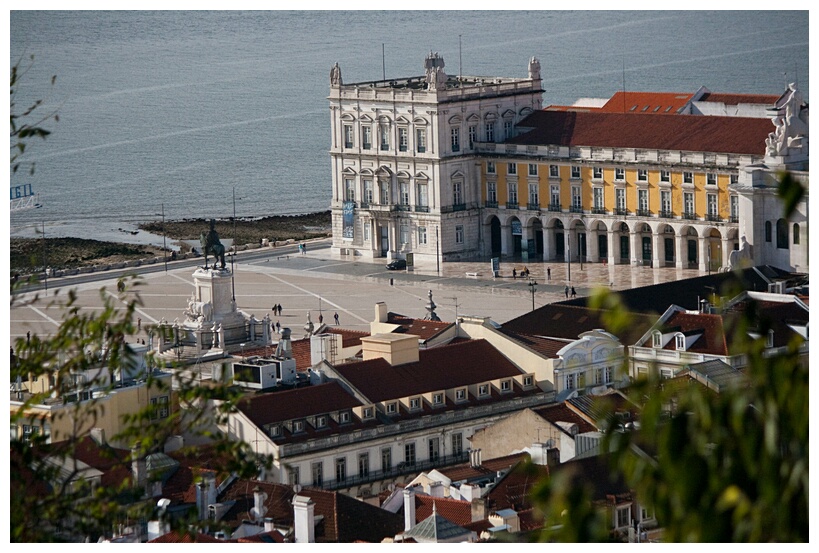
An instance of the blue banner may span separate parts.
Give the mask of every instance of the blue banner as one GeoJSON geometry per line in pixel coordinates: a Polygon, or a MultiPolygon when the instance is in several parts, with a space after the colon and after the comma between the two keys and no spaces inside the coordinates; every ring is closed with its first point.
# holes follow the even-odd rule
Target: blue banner
{"type": "Polygon", "coordinates": [[[343,204],[343,219],[342,238],[345,240],[353,240],[354,236],[354,213],[355,201],[345,201],[343,204]]]}

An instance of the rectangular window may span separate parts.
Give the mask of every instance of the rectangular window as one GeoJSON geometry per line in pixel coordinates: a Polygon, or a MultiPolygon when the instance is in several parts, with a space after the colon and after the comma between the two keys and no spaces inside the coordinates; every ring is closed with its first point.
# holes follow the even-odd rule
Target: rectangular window
{"type": "Polygon", "coordinates": [[[637,180],[640,182],[647,182],[647,170],[645,169],[638,169],[637,174],[637,180]]]}
{"type": "Polygon", "coordinates": [[[398,128],[399,138],[399,151],[405,152],[408,151],[408,129],[403,127],[398,128]]]}
{"type": "Polygon", "coordinates": [[[624,168],[615,168],[615,181],[619,181],[621,182],[625,180],[625,172],[624,168]]]}
{"type": "Polygon", "coordinates": [[[380,149],[383,151],[389,150],[390,144],[389,135],[390,131],[389,129],[389,125],[383,123],[380,127],[381,143],[380,149]]]}
{"type": "Polygon", "coordinates": [[[462,189],[462,182],[454,182],[453,185],[453,205],[459,205],[463,204],[462,189]]]}
{"type": "Polygon", "coordinates": [[[369,126],[363,126],[361,130],[362,130],[362,149],[366,150],[370,150],[372,145],[372,128],[369,126]]]}
{"type": "Polygon", "coordinates": [[[709,185],[717,185],[717,177],[716,173],[707,173],[706,176],[706,184],[709,185]]]}
{"type": "Polygon", "coordinates": [[[380,181],[379,183],[381,194],[381,205],[389,205],[390,201],[390,185],[388,181],[380,181]]]}
{"type": "Polygon", "coordinates": [[[550,178],[559,178],[559,166],[557,165],[550,165],[549,168],[550,173],[549,174],[550,178]]]}
{"type": "Polygon", "coordinates": [[[730,213],[732,222],[738,222],[738,196],[730,196],[730,213]]]}
{"type": "Polygon", "coordinates": [[[452,451],[453,455],[460,455],[463,451],[463,438],[462,433],[452,433],[451,438],[452,451]]]}
{"type": "Polygon", "coordinates": [[[514,131],[513,122],[511,121],[505,121],[504,124],[504,135],[507,140],[514,137],[514,131]]]}
{"type": "Polygon", "coordinates": [[[478,395],[481,396],[485,396],[489,395],[489,387],[487,384],[483,384],[478,387],[478,395]]]}
{"type": "Polygon", "coordinates": [[[638,191],[638,209],[644,212],[648,212],[648,190],[642,189],[638,191]]]}
{"type": "Polygon", "coordinates": [[[511,381],[507,380],[503,380],[505,381],[501,381],[501,392],[507,392],[511,390],[511,381]]]}
{"type": "Polygon", "coordinates": [[[353,148],[353,125],[344,125],[344,136],[345,148],[353,148]]]}
{"type": "Polygon", "coordinates": [[[531,387],[533,384],[533,377],[528,375],[523,378],[523,386],[526,387],[531,387]]]}
{"type": "Polygon", "coordinates": [[[510,175],[516,175],[517,173],[517,164],[515,163],[508,163],[507,173],[510,175]]]}
{"type": "Polygon", "coordinates": [[[369,453],[361,453],[358,457],[358,474],[360,478],[367,478],[369,475],[369,453]]]}
{"type": "Polygon", "coordinates": [[[364,420],[373,418],[374,414],[374,409],[371,407],[367,407],[363,409],[363,416],[364,420]]]}
{"type": "Polygon", "coordinates": [[[298,466],[294,466],[290,468],[289,475],[289,482],[291,486],[300,485],[300,470],[298,466]]]}
{"type": "Polygon", "coordinates": [[[529,183],[528,187],[529,191],[529,201],[530,205],[535,206],[539,206],[539,187],[537,183],[529,183]]]}
{"type": "Polygon", "coordinates": [[[550,209],[559,209],[561,204],[560,199],[559,185],[551,185],[550,202],[550,209]]]}
{"type": "Polygon", "coordinates": [[[424,207],[428,207],[428,185],[425,183],[421,183],[417,185],[417,205],[424,207]]]}
{"type": "Polygon", "coordinates": [[[415,444],[416,443],[413,442],[405,444],[405,462],[404,460],[406,466],[410,467],[415,465],[416,457],[415,444]]]}
{"type": "Polygon", "coordinates": [[[355,183],[354,179],[345,179],[345,200],[350,201],[355,201],[355,183]]]}
{"type": "Polygon", "coordinates": [[[169,396],[161,396],[154,398],[150,399],[153,410],[151,419],[161,419],[169,417],[169,396]]]}
{"type": "Polygon", "coordinates": [[[661,193],[661,209],[663,213],[663,216],[667,217],[671,217],[671,195],[670,191],[664,190],[661,193]]]}
{"type": "Polygon", "coordinates": [[[339,412],[339,419],[340,423],[349,423],[350,421],[350,413],[349,411],[339,412]]]}
{"type": "Polygon", "coordinates": [[[420,409],[421,405],[421,403],[420,398],[411,398],[409,402],[409,406],[411,410],[415,410],[420,409]]]}
{"type": "Polygon", "coordinates": [[[684,192],[684,211],[686,217],[690,218],[694,217],[694,194],[690,192],[684,192]]]}
{"type": "Polygon", "coordinates": [[[617,210],[626,210],[625,193],[625,189],[621,188],[617,188],[615,191],[615,202],[617,210]]]}
{"type": "Polygon", "coordinates": [[[442,405],[443,403],[443,394],[439,393],[433,395],[433,405],[442,405]]]}
{"type": "Polygon", "coordinates": [[[391,455],[391,447],[381,449],[381,469],[383,472],[387,472],[391,470],[392,466],[391,455]]]}
{"type": "Polygon", "coordinates": [[[463,225],[456,225],[455,228],[455,240],[456,244],[463,244],[464,242],[464,229],[463,225]]]}
{"type": "Polygon", "coordinates": [[[346,480],[346,458],[342,458],[335,459],[335,477],[337,484],[346,480]]]}
{"type": "Polygon", "coordinates": [[[593,194],[594,208],[599,210],[604,208],[603,192],[603,188],[593,188],[593,194]]]}
{"type": "Polygon", "coordinates": [[[293,431],[294,433],[298,432],[302,432],[304,429],[304,421],[298,420],[300,421],[294,421],[293,424],[293,431]]]}
{"type": "Polygon", "coordinates": [[[518,202],[517,183],[508,183],[508,199],[509,203],[516,205],[518,202]]]}
{"type": "Polygon", "coordinates": [[[582,207],[581,198],[581,190],[579,186],[574,186],[571,188],[572,196],[572,208],[578,209],[582,207]]]}
{"type": "Polygon", "coordinates": [[[571,179],[580,179],[581,177],[581,170],[580,166],[571,166],[571,179]]]}
{"type": "Polygon", "coordinates": [[[688,184],[692,184],[693,182],[693,173],[691,172],[684,172],[683,175],[683,183],[688,184]]]}
{"type": "Polygon", "coordinates": [[[536,164],[528,164],[528,175],[531,176],[537,176],[538,174],[538,165],[536,164]]]}
{"type": "Polygon", "coordinates": [[[454,152],[460,152],[460,132],[459,134],[460,129],[457,127],[453,127],[451,130],[451,150],[454,152]]]}
{"type": "Polygon", "coordinates": [[[416,149],[418,153],[426,153],[426,129],[420,128],[422,129],[416,129],[416,149]]]}
{"type": "Polygon", "coordinates": [[[738,175],[739,174],[733,173],[731,174],[730,175],[730,184],[737,184],[739,180],[738,175]]]}
{"type": "Polygon", "coordinates": [[[391,402],[386,404],[386,412],[389,414],[395,414],[397,411],[397,403],[395,402],[391,402]]]}
{"type": "Polygon", "coordinates": [[[327,417],[323,415],[316,417],[316,428],[322,428],[326,426],[327,426],[327,417]]]}
{"type": "Polygon", "coordinates": [[[373,181],[368,179],[363,181],[364,189],[364,200],[368,205],[374,202],[373,195],[373,181]]]}
{"type": "Polygon", "coordinates": [[[469,147],[470,149],[474,148],[474,144],[477,140],[477,128],[475,125],[471,125],[468,127],[468,131],[469,147]]]}
{"type": "Polygon", "coordinates": [[[401,181],[399,184],[399,194],[400,198],[399,200],[401,205],[405,206],[409,206],[410,201],[409,190],[409,183],[405,181],[401,181]]]}
{"type": "Polygon", "coordinates": [[[661,170],[660,173],[660,182],[666,183],[670,183],[670,171],[666,170],[661,170]]]}
{"type": "Polygon", "coordinates": [[[631,522],[630,511],[630,507],[622,507],[617,509],[617,528],[624,528],[629,526],[631,522]]]}
{"type": "Polygon", "coordinates": [[[570,390],[575,389],[576,385],[576,375],[573,373],[569,374],[565,374],[565,389],[570,390]]]}
{"type": "Polygon", "coordinates": [[[400,244],[409,244],[409,228],[408,224],[401,224],[399,228],[400,228],[399,235],[400,233],[400,244]]]}
{"type": "Polygon", "coordinates": [[[490,142],[490,143],[495,141],[495,122],[487,122],[485,125],[485,130],[486,142],[490,142]]]}
{"type": "Polygon", "coordinates": [[[496,173],[495,164],[494,162],[487,162],[487,173],[490,174],[494,174],[496,173]]]}
{"type": "Polygon", "coordinates": [[[717,194],[707,194],[707,205],[708,215],[711,217],[718,217],[717,200],[717,194]]]}
{"type": "Polygon", "coordinates": [[[603,171],[602,167],[593,167],[593,179],[596,180],[602,180],[603,178],[603,171]]]}
{"type": "Polygon", "coordinates": [[[311,464],[312,478],[312,486],[317,487],[322,487],[323,483],[323,463],[320,461],[311,464]]]}
{"type": "Polygon", "coordinates": [[[465,387],[460,389],[456,390],[455,394],[456,400],[465,400],[466,398],[466,391],[465,387]]]}
{"type": "Polygon", "coordinates": [[[487,182],[487,201],[493,204],[497,204],[497,186],[495,182],[487,182]]]}
{"type": "Polygon", "coordinates": [[[613,378],[613,367],[605,367],[603,371],[603,374],[604,378],[603,383],[608,383],[612,382],[613,378]]]}
{"type": "Polygon", "coordinates": [[[440,456],[440,438],[438,437],[428,438],[428,451],[429,455],[428,459],[431,461],[437,461],[440,456]]]}
{"type": "Polygon", "coordinates": [[[419,226],[417,230],[418,238],[418,244],[421,245],[426,245],[427,243],[427,231],[426,227],[420,226],[419,226]]]}

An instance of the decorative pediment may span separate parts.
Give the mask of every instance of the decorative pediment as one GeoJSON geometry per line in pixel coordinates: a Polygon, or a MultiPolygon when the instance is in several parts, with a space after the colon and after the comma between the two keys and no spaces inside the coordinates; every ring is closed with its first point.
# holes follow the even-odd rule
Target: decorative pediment
{"type": "Polygon", "coordinates": [[[484,117],[485,121],[494,121],[498,119],[497,113],[493,112],[488,112],[484,117]]]}
{"type": "Polygon", "coordinates": [[[502,117],[504,119],[514,119],[516,114],[513,110],[509,109],[507,109],[507,110],[503,112],[502,117]]]}
{"type": "Polygon", "coordinates": [[[351,167],[348,166],[343,169],[342,172],[343,175],[348,175],[353,176],[357,174],[355,170],[351,167]]]}
{"type": "Polygon", "coordinates": [[[392,120],[391,119],[388,115],[380,115],[378,118],[379,123],[386,124],[391,124],[392,120]]]}
{"type": "Polygon", "coordinates": [[[417,126],[425,126],[429,124],[429,122],[425,119],[421,117],[417,117],[413,119],[413,123],[417,126]]]}
{"type": "Polygon", "coordinates": [[[341,120],[347,122],[352,122],[356,119],[354,115],[349,113],[345,113],[341,115],[341,120]]]}
{"type": "Polygon", "coordinates": [[[373,172],[371,169],[367,168],[360,170],[360,174],[363,176],[373,176],[373,172]]]}
{"type": "Polygon", "coordinates": [[[410,121],[407,118],[402,115],[401,115],[396,118],[396,123],[398,124],[409,125],[410,121]]]}
{"type": "Polygon", "coordinates": [[[523,117],[533,113],[533,110],[529,107],[525,107],[520,110],[519,114],[523,117]]]}
{"type": "Polygon", "coordinates": [[[448,123],[451,124],[459,124],[463,121],[460,115],[454,115],[448,119],[448,123]]]}
{"type": "Polygon", "coordinates": [[[405,179],[410,179],[411,177],[410,173],[406,171],[403,170],[398,172],[397,171],[396,175],[398,178],[405,179]]]}
{"type": "Polygon", "coordinates": [[[389,168],[385,166],[380,166],[376,172],[376,175],[380,177],[387,176],[391,176],[394,174],[389,168]]]}
{"type": "Polygon", "coordinates": [[[415,178],[417,180],[429,180],[429,178],[424,172],[420,172],[420,171],[416,173],[415,178]]]}
{"type": "Polygon", "coordinates": [[[467,118],[467,121],[472,123],[481,121],[480,120],[480,117],[476,114],[475,113],[471,113],[467,118]]]}
{"type": "Polygon", "coordinates": [[[372,122],[373,120],[370,116],[366,114],[362,114],[360,117],[360,121],[365,122],[372,122]]]}
{"type": "Polygon", "coordinates": [[[456,171],[450,175],[450,179],[463,179],[464,177],[464,175],[462,171],[458,170],[456,171]]]}

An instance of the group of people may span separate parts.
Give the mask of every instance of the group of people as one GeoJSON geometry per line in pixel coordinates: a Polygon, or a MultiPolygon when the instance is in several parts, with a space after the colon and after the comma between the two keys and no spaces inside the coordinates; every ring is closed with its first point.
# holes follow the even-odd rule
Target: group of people
{"type": "MultiPolygon", "coordinates": [[[[526,278],[529,276],[529,272],[528,267],[524,266],[520,273],[521,278],[526,278]]],[[[513,279],[517,279],[517,272],[515,268],[513,267],[512,273],[513,279]]]]}
{"type": "Polygon", "coordinates": [[[303,256],[306,252],[306,244],[300,243],[298,246],[299,253],[300,252],[303,256]]]}
{"type": "Polygon", "coordinates": [[[567,284],[564,288],[564,290],[566,298],[570,297],[575,298],[577,294],[576,293],[574,286],[569,287],[567,284]]]}
{"type": "Polygon", "coordinates": [[[282,306],[279,304],[274,304],[272,308],[271,309],[275,317],[276,316],[281,316],[282,312],[282,306]]]}
{"type": "MultiPolygon", "coordinates": [[[[335,311],[334,316],[335,325],[339,325],[339,316],[337,312],[336,313],[335,311]]],[[[319,324],[322,324],[324,319],[322,313],[320,313],[319,316],[318,321],[319,319],[319,324]]]]}

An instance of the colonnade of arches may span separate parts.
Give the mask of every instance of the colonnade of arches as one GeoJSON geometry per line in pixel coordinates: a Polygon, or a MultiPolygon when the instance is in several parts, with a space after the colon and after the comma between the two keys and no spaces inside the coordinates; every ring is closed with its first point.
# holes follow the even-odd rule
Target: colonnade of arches
{"type": "Polygon", "coordinates": [[[489,213],[484,219],[487,255],[520,257],[526,260],[603,262],[613,264],[645,265],[655,267],[671,267],[718,271],[727,266],[731,251],[739,248],[738,231],[737,226],[718,225],[708,222],[648,220],[631,220],[613,217],[588,218],[584,217],[548,216],[520,218],[516,215],[504,217],[489,213]]]}

